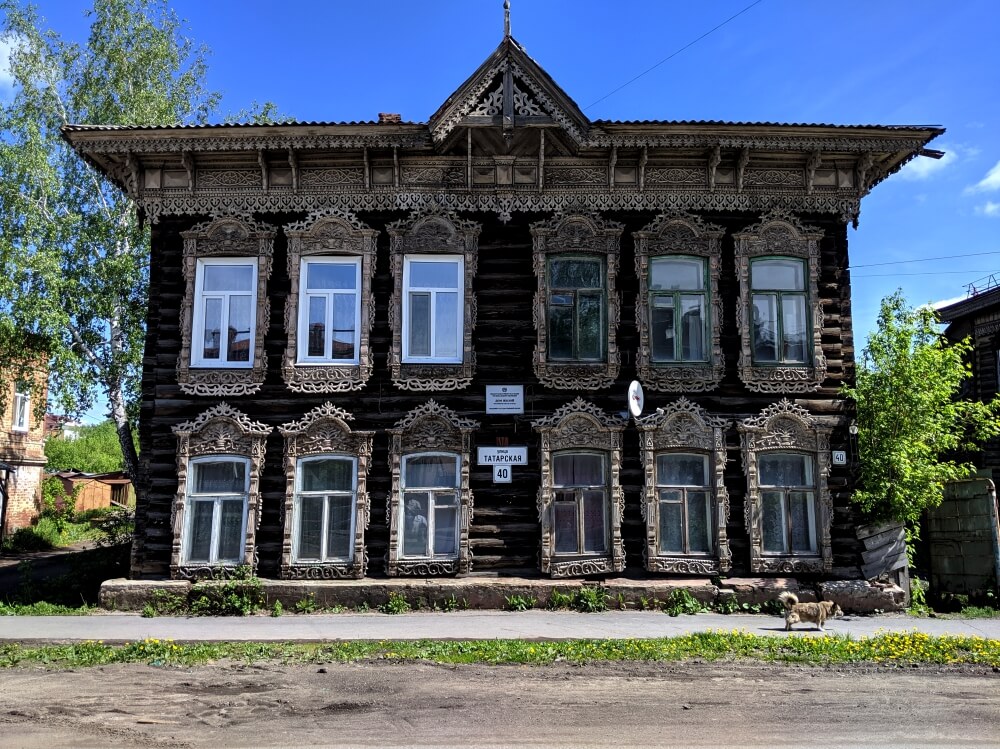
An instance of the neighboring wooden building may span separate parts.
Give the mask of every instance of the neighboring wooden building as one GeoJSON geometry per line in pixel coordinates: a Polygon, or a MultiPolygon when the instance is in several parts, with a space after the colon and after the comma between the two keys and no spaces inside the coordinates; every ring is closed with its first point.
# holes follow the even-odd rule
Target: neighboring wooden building
{"type": "Polygon", "coordinates": [[[98,474],[90,474],[72,470],[59,472],[52,474],[62,482],[64,493],[68,496],[75,496],[74,508],[76,512],[107,508],[135,506],[135,494],[130,480],[124,472],[120,471],[98,474]]]}
{"type": "Polygon", "coordinates": [[[378,122],[184,127],[67,126],[63,133],[80,154],[131,194],[152,226],[151,281],[140,428],[144,480],[139,493],[133,576],[191,578],[247,562],[264,577],[319,578],[513,571],[558,576],[605,576],[645,569],[645,574],[861,576],[849,467],[830,451],[847,451],[847,414],[837,389],[855,373],[847,237],[865,193],[923,151],[940,128],[680,122],[592,121],[510,36],[424,124],[385,115],[378,122]],[[637,424],[624,418],[626,388],[634,378],[646,388],[647,410],[637,424]],[[510,397],[487,411],[486,387],[507,385],[510,397]],[[498,470],[479,461],[481,447],[513,463],[498,470]]]}

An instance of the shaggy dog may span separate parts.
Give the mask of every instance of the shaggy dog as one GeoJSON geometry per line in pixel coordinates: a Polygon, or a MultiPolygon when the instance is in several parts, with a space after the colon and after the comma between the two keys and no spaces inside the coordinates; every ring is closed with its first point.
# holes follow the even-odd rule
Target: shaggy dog
{"type": "Polygon", "coordinates": [[[793,624],[799,622],[815,622],[819,631],[824,631],[824,624],[827,619],[843,615],[843,610],[833,601],[822,601],[814,603],[799,603],[796,595],[787,591],[780,594],[778,598],[785,609],[785,617],[786,631],[791,630],[793,624]]]}

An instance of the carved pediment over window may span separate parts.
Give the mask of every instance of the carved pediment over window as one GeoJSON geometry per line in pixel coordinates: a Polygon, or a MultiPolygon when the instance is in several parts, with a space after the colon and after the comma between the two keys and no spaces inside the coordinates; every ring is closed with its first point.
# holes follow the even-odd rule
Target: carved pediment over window
{"type": "MultiPolygon", "coordinates": [[[[622,433],[627,422],[578,397],[572,402],[559,408],[550,416],[532,422],[532,426],[540,435],[541,485],[536,499],[541,529],[541,571],[555,577],[569,577],[620,572],[626,567],[621,531],[621,523],[624,510],[624,495],[619,479],[622,456],[622,433]],[[605,538],[607,545],[605,551],[591,552],[582,546],[576,554],[557,551],[555,518],[557,495],[565,498],[575,490],[558,484],[553,462],[556,454],[571,452],[587,460],[599,460],[605,472],[602,482],[585,491],[589,494],[598,493],[603,497],[607,525],[605,538]]],[[[577,518],[584,508],[577,507],[577,518]]]]}
{"type": "Polygon", "coordinates": [[[729,572],[732,558],[728,542],[729,497],[724,478],[727,456],[725,431],[729,423],[727,419],[712,416],[701,407],[682,397],[673,403],[637,420],[641,435],[641,456],[644,469],[644,499],[641,512],[646,523],[645,565],[648,570],[655,572],[710,575],[729,572]],[[680,453],[707,458],[709,484],[704,488],[711,492],[710,504],[712,521],[711,530],[714,547],[711,553],[685,554],[681,551],[664,551],[661,535],[660,486],[668,484],[665,477],[657,477],[657,456],[664,453],[680,453]]]}
{"type": "MultiPolygon", "coordinates": [[[[531,225],[533,241],[533,266],[537,282],[533,316],[537,339],[533,360],[535,375],[544,386],[557,389],[596,389],[610,386],[617,378],[620,368],[620,354],[617,348],[616,336],[620,314],[620,300],[616,285],[622,224],[612,221],[605,221],[595,214],[573,212],[556,214],[552,219],[531,225]],[[554,259],[576,259],[585,261],[593,257],[601,260],[602,288],[589,290],[601,294],[601,328],[599,334],[600,354],[553,356],[552,351],[554,343],[550,329],[552,310],[551,294],[554,290],[550,281],[550,266],[554,259]]],[[[560,346],[577,347],[575,330],[571,342],[559,341],[560,346]]],[[[579,305],[579,301],[574,299],[573,305],[579,305]]]]}
{"type": "Polygon", "coordinates": [[[375,303],[371,288],[375,272],[377,231],[370,229],[352,215],[344,213],[331,213],[327,215],[316,215],[305,221],[289,225],[286,229],[288,240],[287,270],[291,288],[286,299],[284,321],[286,336],[286,347],[282,368],[284,380],[290,389],[297,392],[322,393],[346,392],[361,389],[371,375],[373,364],[369,340],[375,314],[375,303]],[[302,360],[299,336],[304,300],[304,279],[300,278],[304,259],[325,258],[335,259],[356,258],[360,263],[359,284],[355,291],[360,297],[359,312],[357,321],[356,361],[314,363],[302,360]]]}
{"type": "Polygon", "coordinates": [[[805,226],[791,214],[776,211],[764,216],[761,222],[735,235],[736,249],[736,268],[740,286],[740,296],[737,317],[741,338],[741,349],[738,364],[739,375],[747,388],[755,392],[778,393],[799,393],[818,390],[826,376],[827,364],[822,347],[823,309],[818,286],[821,267],[820,244],[824,232],[805,226]],[[808,348],[807,361],[790,363],[776,362],[755,362],[753,350],[754,307],[751,273],[752,261],[757,258],[799,258],[805,263],[806,275],[804,292],[806,296],[804,343],[808,348]]]}
{"type": "Polygon", "coordinates": [[[470,486],[471,452],[471,434],[480,427],[478,422],[460,416],[453,410],[432,400],[412,410],[389,430],[391,437],[390,451],[391,491],[387,497],[386,511],[389,528],[389,544],[386,562],[388,575],[432,575],[466,573],[472,569],[472,556],[469,545],[469,529],[473,515],[474,501],[470,486]],[[453,494],[457,494],[457,548],[454,556],[439,556],[419,557],[405,554],[403,544],[405,509],[402,505],[406,488],[403,475],[403,465],[405,457],[418,454],[457,456],[458,462],[457,485],[453,494]]]}
{"type": "MultiPolygon", "coordinates": [[[[635,307],[636,319],[640,340],[636,363],[639,377],[646,386],[655,391],[666,392],[700,392],[715,389],[726,373],[720,338],[723,309],[719,286],[722,228],[706,222],[699,217],[678,213],[661,214],[643,230],[633,233],[636,249],[635,265],[639,284],[639,295],[635,307]],[[671,256],[703,258],[705,274],[704,288],[695,295],[704,300],[704,313],[707,317],[701,330],[707,335],[702,355],[685,362],[683,355],[666,357],[661,360],[654,354],[650,282],[651,263],[656,259],[671,256]]],[[[677,325],[670,325],[668,332],[674,336],[677,325]]]]}
{"type": "Polygon", "coordinates": [[[363,577],[367,568],[368,556],[364,535],[370,521],[370,500],[366,485],[370,464],[374,431],[352,431],[348,423],[354,416],[329,402],[311,410],[301,419],[282,425],[279,430],[285,440],[285,467],[286,489],[282,515],[283,521],[283,537],[281,567],[281,577],[289,579],[330,579],[363,577]],[[297,471],[299,459],[318,456],[353,459],[356,463],[352,554],[349,559],[338,561],[310,561],[296,560],[295,553],[297,471]]]}
{"type": "Polygon", "coordinates": [[[387,227],[390,237],[390,260],[394,286],[389,309],[389,322],[392,333],[392,345],[389,355],[389,366],[393,383],[401,389],[415,391],[436,391],[459,390],[469,386],[475,373],[476,358],[472,343],[472,335],[476,322],[477,309],[473,283],[477,268],[479,224],[458,218],[455,214],[437,208],[412,214],[407,220],[395,222],[387,227]],[[415,258],[420,255],[461,257],[463,270],[458,289],[463,301],[460,321],[462,325],[460,361],[456,363],[434,362],[404,362],[404,264],[406,258],[415,258]]]}
{"type": "Polygon", "coordinates": [[[176,371],[180,389],[187,394],[222,397],[252,394],[258,391],[263,383],[267,367],[264,343],[270,320],[270,305],[266,287],[272,270],[274,230],[271,226],[242,217],[223,217],[196,225],[187,231],[181,232],[184,242],[182,269],[185,281],[185,295],[180,314],[181,348],[176,371]],[[251,258],[256,262],[255,307],[252,311],[253,345],[249,354],[251,366],[246,368],[192,366],[192,345],[196,334],[192,329],[195,313],[198,260],[207,258],[251,258]]]}
{"type": "Polygon", "coordinates": [[[789,574],[815,572],[830,572],[833,562],[830,532],[833,514],[833,502],[828,483],[830,468],[830,428],[824,426],[805,409],[785,398],[762,411],[760,415],[737,422],[741,437],[743,469],[747,477],[747,496],[745,502],[745,520],[750,537],[752,572],[789,574]],[[763,492],[774,491],[768,486],[762,487],[760,460],[766,455],[806,456],[812,468],[812,484],[807,490],[814,493],[814,504],[816,547],[814,552],[799,552],[777,553],[765,549],[764,540],[765,509],[763,505],[763,492]]]}
{"type": "Polygon", "coordinates": [[[272,427],[251,419],[245,414],[226,403],[222,402],[199,415],[196,419],[176,425],[172,430],[178,439],[177,456],[178,488],[171,511],[171,527],[173,531],[171,554],[171,577],[176,578],[192,579],[226,572],[226,568],[184,564],[183,555],[189,472],[192,459],[211,456],[247,458],[249,467],[246,525],[242,563],[256,569],[257,557],[255,540],[260,520],[259,481],[264,461],[267,436],[271,433],[272,427]]]}

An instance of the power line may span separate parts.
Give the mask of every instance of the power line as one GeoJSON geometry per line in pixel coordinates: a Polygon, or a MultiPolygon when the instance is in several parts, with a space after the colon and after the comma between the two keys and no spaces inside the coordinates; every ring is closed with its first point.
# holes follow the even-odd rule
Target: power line
{"type": "Polygon", "coordinates": [[[695,39],[620,86],[583,108],[585,110],[589,109],[595,105],[608,98],[647,74],[716,31],[762,2],[764,0],[757,0],[741,10],[737,13],[695,39]]]}
{"type": "Polygon", "coordinates": [[[1000,273],[1000,271],[966,270],[960,271],[932,271],[922,272],[900,273],[868,274],[864,274],[852,275],[852,278],[867,278],[884,277],[907,276],[935,275],[954,274],[959,274],[984,273],[991,274],[1000,273]]]}
{"type": "Polygon", "coordinates": [[[1000,251],[984,252],[925,258],[884,262],[867,264],[851,265],[852,269],[873,267],[891,265],[899,265],[907,263],[927,262],[931,261],[960,258],[1000,254],[1000,251]]]}

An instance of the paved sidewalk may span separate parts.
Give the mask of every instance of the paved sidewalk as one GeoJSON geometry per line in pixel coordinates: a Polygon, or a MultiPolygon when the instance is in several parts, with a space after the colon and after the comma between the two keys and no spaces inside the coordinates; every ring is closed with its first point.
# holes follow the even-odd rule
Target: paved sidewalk
{"type": "MultiPolygon", "coordinates": [[[[671,617],[660,612],[615,611],[597,614],[535,610],[526,612],[472,611],[445,613],[289,615],[280,617],[256,616],[242,618],[182,617],[143,618],[136,614],[100,614],[78,617],[0,617],[0,641],[78,641],[82,640],[133,641],[147,637],[183,641],[303,641],[413,639],[474,640],[508,638],[551,640],[582,638],[657,638],[711,630],[741,630],[760,635],[785,635],[783,619],[778,616],[705,614],[671,617]]],[[[971,635],[1000,640],[1000,619],[959,619],[916,618],[903,615],[886,615],[867,617],[849,616],[827,621],[827,632],[855,637],[871,636],[880,632],[917,630],[935,635],[971,635]]],[[[793,633],[807,636],[819,634],[812,625],[797,624],[793,633]]]]}

